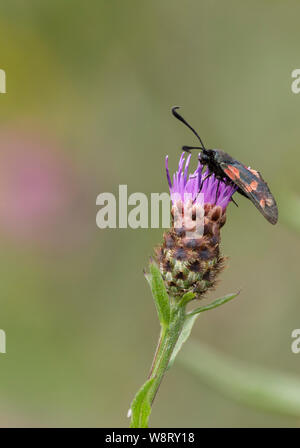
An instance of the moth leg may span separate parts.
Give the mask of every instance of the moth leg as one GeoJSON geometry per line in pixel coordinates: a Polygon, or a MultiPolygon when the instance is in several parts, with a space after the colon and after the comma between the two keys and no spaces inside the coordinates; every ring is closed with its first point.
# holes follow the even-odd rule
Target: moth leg
{"type": "Polygon", "coordinates": [[[194,204],[198,196],[201,191],[205,180],[209,178],[213,173],[211,172],[205,176],[204,179],[201,180],[201,184],[200,185],[199,190],[194,200],[193,201],[194,204]]]}
{"type": "Polygon", "coordinates": [[[249,199],[248,195],[240,188],[239,189],[238,187],[237,192],[248,199],[249,199]]]}
{"type": "Polygon", "coordinates": [[[231,197],[231,201],[238,207],[238,204],[236,202],[233,198],[234,197],[231,197]]]}
{"type": "Polygon", "coordinates": [[[220,180],[218,180],[217,188],[216,191],[215,204],[216,204],[218,197],[220,182],[220,180]]]}

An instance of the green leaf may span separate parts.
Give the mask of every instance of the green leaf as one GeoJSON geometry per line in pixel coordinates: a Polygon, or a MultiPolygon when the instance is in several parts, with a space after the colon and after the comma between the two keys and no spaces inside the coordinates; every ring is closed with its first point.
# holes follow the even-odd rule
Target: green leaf
{"type": "Polygon", "coordinates": [[[208,305],[197,308],[188,313],[188,316],[192,315],[196,315],[202,312],[218,307],[233,299],[239,295],[240,291],[236,292],[238,293],[232,293],[225,296],[221,298],[216,299],[216,300],[209,304],[208,305]]]}
{"type": "MultiPolygon", "coordinates": [[[[185,321],[182,330],[178,339],[171,357],[169,362],[168,369],[171,368],[179,351],[181,350],[182,346],[186,341],[189,337],[194,324],[197,318],[201,312],[209,310],[217,307],[231,300],[237,296],[239,293],[240,292],[229,294],[221,298],[217,299],[210,304],[206,306],[200,307],[186,314],[185,321]]],[[[182,300],[183,302],[188,301],[192,299],[194,294],[192,293],[186,293],[182,300]]]]}
{"type": "Polygon", "coordinates": [[[171,357],[168,366],[169,370],[172,366],[178,353],[182,347],[182,346],[186,341],[190,335],[193,326],[198,316],[199,315],[187,315],[184,322],[183,327],[176,344],[171,357]]]}
{"type": "Polygon", "coordinates": [[[148,280],[150,284],[158,315],[161,325],[166,326],[169,324],[170,318],[170,301],[165,287],[164,282],[159,269],[156,264],[152,262],[150,266],[151,279],[148,280]]]}
{"type": "Polygon", "coordinates": [[[179,303],[180,306],[185,306],[185,305],[196,297],[196,294],[190,291],[186,293],[185,293],[181,299],[179,303]]]}
{"type": "Polygon", "coordinates": [[[151,404],[148,398],[148,394],[151,387],[155,379],[154,377],[145,382],[144,384],[137,393],[132,403],[131,408],[131,423],[130,428],[148,428],[148,422],[151,411],[151,404]]]}

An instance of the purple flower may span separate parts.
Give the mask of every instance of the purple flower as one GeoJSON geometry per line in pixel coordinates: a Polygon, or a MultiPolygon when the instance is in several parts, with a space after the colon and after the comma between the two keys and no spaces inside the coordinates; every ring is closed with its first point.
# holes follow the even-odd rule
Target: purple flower
{"type": "Polygon", "coordinates": [[[224,212],[233,195],[236,191],[237,187],[218,180],[213,173],[208,178],[209,170],[207,169],[203,172],[203,166],[199,162],[196,170],[192,174],[188,174],[191,157],[190,153],[185,161],[185,153],[182,153],[179,161],[178,170],[173,175],[173,183],[172,185],[168,165],[168,156],[166,156],[166,170],[169,187],[173,205],[179,197],[184,203],[185,194],[190,194],[193,202],[197,205],[200,201],[199,191],[201,186],[201,192],[204,196],[204,204],[212,204],[221,206],[224,212]],[[176,199],[172,198],[173,195],[176,199]]]}

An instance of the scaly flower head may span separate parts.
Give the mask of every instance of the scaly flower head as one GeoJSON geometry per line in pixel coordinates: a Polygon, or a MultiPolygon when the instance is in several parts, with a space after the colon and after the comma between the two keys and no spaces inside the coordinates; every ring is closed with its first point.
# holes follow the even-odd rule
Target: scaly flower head
{"type": "Polygon", "coordinates": [[[157,260],[169,294],[180,297],[187,292],[193,291],[199,299],[209,288],[214,286],[217,276],[224,264],[224,259],[221,255],[219,247],[220,239],[220,230],[226,220],[226,209],[237,188],[224,180],[219,180],[199,163],[195,171],[189,175],[190,154],[186,160],[184,152],[180,157],[178,169],[174,174],[172,183],[168,167],[168,156],[166,160],[166,169],[172,202],[172,209],[173,225],[169,232],[164,234],[164,242],[156,251],[157,260]],[[196,223],[196,217],[200,208],[203,218],[203,224],[202,233],[191,238],[187,236],[189,232],[195,229],[196,223]]]}

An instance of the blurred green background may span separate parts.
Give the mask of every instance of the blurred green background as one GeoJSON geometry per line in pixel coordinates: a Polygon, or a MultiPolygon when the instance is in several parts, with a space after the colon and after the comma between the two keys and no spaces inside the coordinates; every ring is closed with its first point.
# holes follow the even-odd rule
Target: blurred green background
{"type": "MultiPolygon", "coordinates": [[[[236,158],[262,172],[278,202],[280,216],[278,226],[272,227],[245,198],[236,198],[240,207],[229,206],[222,236],[223,253],[230,258],[217,291],[210,293],[210,299],[242,288],[239,298],[223,307],[202,315],[194,329],[193,336],[220,351],[243,361],[300,375],[300,356],[291,352],[291,331],[300,327],[299,234],[285,224],[294,208],[284,206],[288,193],[299,194],[300,132],[299,124],[300,96],[291,93],[291,71],[299,66],[299,1],[262,1],[136,0],[68,1],[8,0],[1,3],[0,30],[0,68],[7,72],[7,94],[0,94],[0,224],[1,262],[0,326],[7,334],[7,354],[0,354],[0,426],[128,426],[126,413],[134,394],[147,377],[159,331],[159,325],[150,292],[142,273],[155,246],[162,238],[162,229],[120,229],[100,230],[95,223],[97,194],[107,191],[117,194],[119,184],[128,184],[128,194],[138,191],[146,193],[168,191],[163,163],[168,153],[171,170],[177,165],[181,144],[195,144],[194,136],[171,116],[170,107],[179,103],[185,116],[198,130],[208,146],[222,148],[236,158]]],[[[298,426],[298,419],[266,413],[238,405],[201,383],[179,363],[175,363],[161,387],[150,422],[151,426],[187,427],[244,426],[298,426]]]]}

